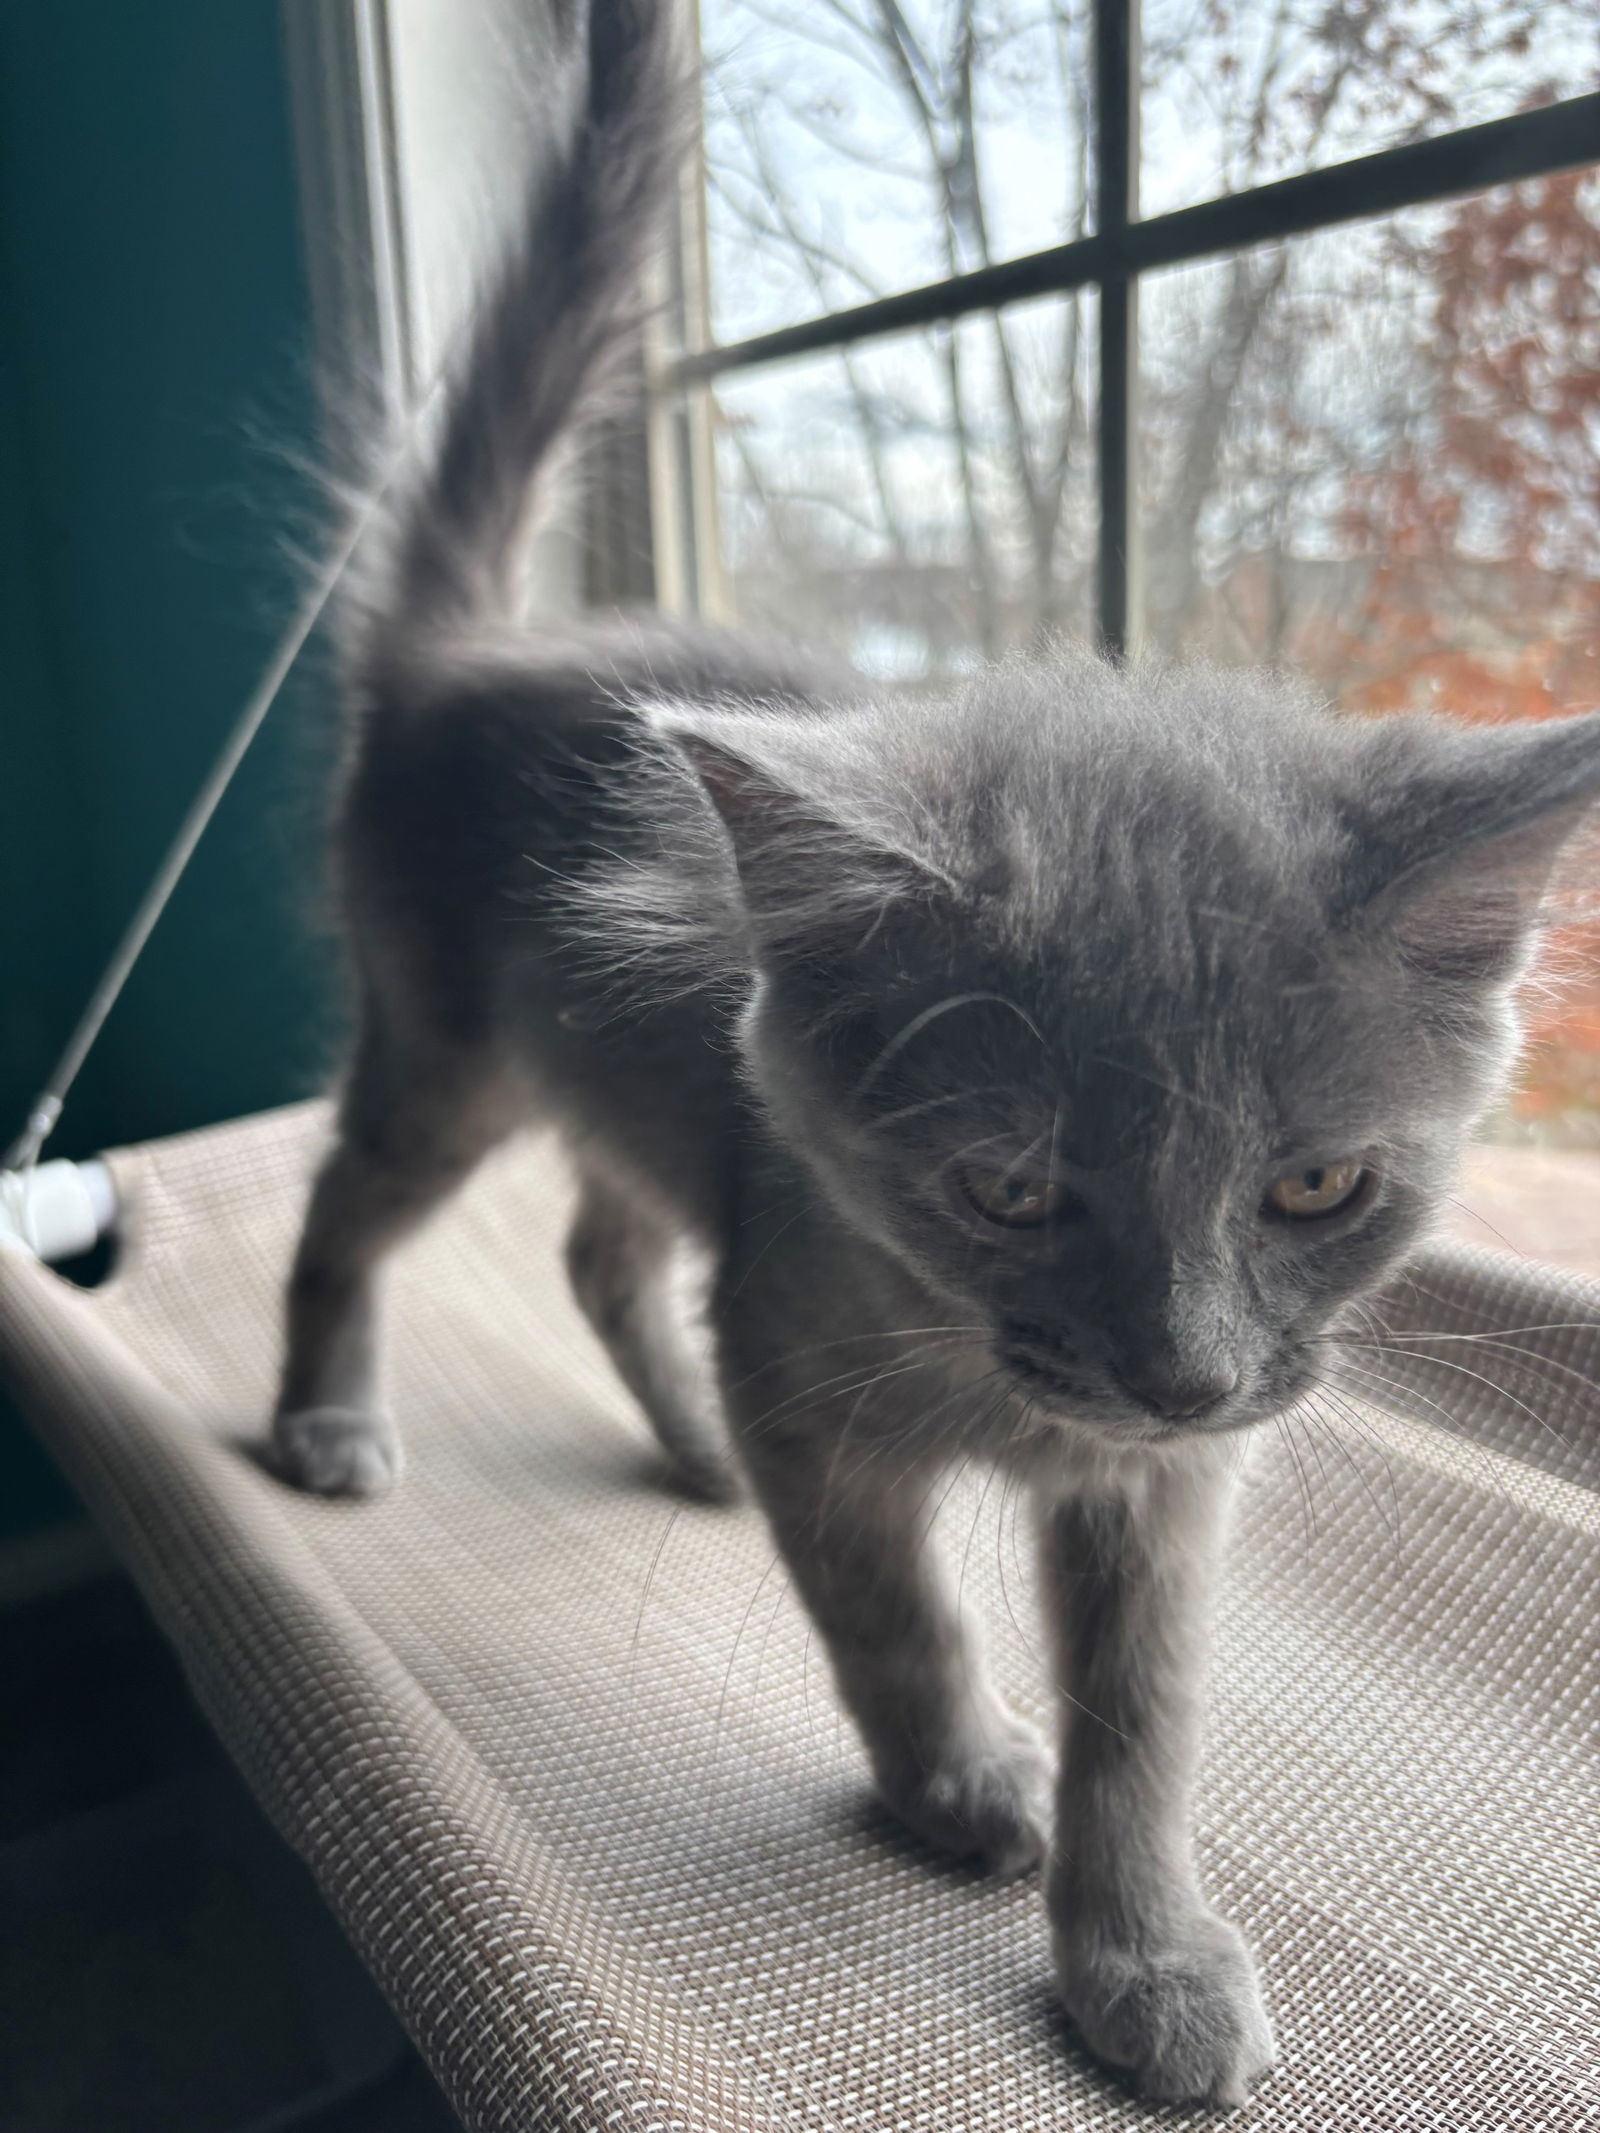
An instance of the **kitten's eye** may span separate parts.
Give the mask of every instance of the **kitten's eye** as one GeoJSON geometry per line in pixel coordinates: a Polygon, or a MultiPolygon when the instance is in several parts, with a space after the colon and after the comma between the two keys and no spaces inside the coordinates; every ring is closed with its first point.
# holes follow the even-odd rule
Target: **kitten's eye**
{"type": "Polygon", "coordinates": [[[1369,1175],[1365,1167],[1353,1160],[1317,1166],[1278,1179],[1270,1188],[1266,1197],[1269,1208],[1280,1214],[1296,1219],[1308,1219],[1328,1215],[1348,1205],[1361,1190],[1369,1175]]]}
{"type": "Polygon", "coordinates": [[[1014,1170],[968,1167],[961,1174],[962,1191],[969,1202],[988,1222],[1012,1228],[1039,1227],[1080,1205],[1062,1183],[1028,1177],[1014,1170]]]}

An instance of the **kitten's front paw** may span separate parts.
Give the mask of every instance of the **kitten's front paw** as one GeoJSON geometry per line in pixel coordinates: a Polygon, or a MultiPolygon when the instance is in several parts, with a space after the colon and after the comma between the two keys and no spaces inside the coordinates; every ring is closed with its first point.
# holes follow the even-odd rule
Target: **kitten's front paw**
{"type": "Polygon", "coordinates": [[[667,1471],[668,1484],[698,1502],[716,1506],[729,1506],[741,1503],[745,1494],[740,1476],[727,1455],[708,1450],[703,1453],[687,1453],[680,1451],[673,1457],[667,1471]]]}
{"type": "Polygon", "coordinates": [[[1130,2071],[1140,2094],[1153,2101],[1238,2107],[1274,2060],[1274,2038],[1251,1955],[1237,1930],[1213,1913],[1199,1911],[1162,1941],[1132,1946],[1117,1944],[1091,1924],[1075,1930],[1070,1923],[1056,1935],[1056,1967],[1062,2002],[1091,2051],[1108,2064],[1130,2071]]]}
{"type": "Polygon", "coordinates": [[[978,1861],[986,1871],[1007,1879],[1026,1873],[1039,1863],[1047,1847],[1054,1776],[1053,1763],[1038,1736],[1019,1720],[981,1748],[908,1782],[882,1785],[885,1798],[897,1816],[927,1843],[958,1858],[978,1861]]]}
{"type": "Polygon", "coordinates": [[[277,1469],[294,1484],[318,1495],[369,1498],[384,1494],[399,1475],[401,1464],[400,1442],[392,1425],[382,1415],[354,1409],[326,1407],[279,1413],[275,1419],[273,1440],[277,1469]]]}

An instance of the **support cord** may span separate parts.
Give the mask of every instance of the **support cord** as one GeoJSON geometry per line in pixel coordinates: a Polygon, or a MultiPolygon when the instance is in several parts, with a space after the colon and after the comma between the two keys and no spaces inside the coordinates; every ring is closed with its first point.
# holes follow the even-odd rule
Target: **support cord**
{"type": "Polygon", "coordinates": [[[358,508],[312,585],[210,769],[106,965],[52,1071],[30,1106],[25,1125],[0,1162],[0,1176],[30,1172],[58,1122],[67,1096],[154,929],[167,906],[221,800],[349,566],[377,511],[387,484],[383,484],[358,508]]]}

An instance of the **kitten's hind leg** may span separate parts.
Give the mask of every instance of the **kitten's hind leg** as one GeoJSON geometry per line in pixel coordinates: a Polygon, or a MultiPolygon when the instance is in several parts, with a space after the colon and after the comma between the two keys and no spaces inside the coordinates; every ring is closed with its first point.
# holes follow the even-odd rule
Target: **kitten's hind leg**
{"type": "Polygon", "coordinates": [[[672,1462],[675,1477],[694,1494],[713,1502],[732,1501],[740,1492],[727,1449],[708,1338],[700,1324],[705,1284],[703,1276],[695,1293],[685,1264],[680,1233],[644,1190],[634,1191],[623,1177],[603,1172],[598,1163],[581,1170],[581,1198],[567,1245],[567,1265],[574,1293],[626,1386],[643,1409],[672,1462]]]}
{"type": "Polygon", "coordinates": [[[275,1461],[287,1478],[318,1494],[372,1496],[387,1488],[400,1470],[399,1438],[380,1398],[376,1325],[376,1277],[387,1254],[465,1180],[479,1161],[524,1116],[521,1091],[478,1052],[427,1037],[400,1044],[369,1016],[341,1104],[338,1137],[316,1181],[288,1287],[286,1356],[273,1430],[275,1461]]]}

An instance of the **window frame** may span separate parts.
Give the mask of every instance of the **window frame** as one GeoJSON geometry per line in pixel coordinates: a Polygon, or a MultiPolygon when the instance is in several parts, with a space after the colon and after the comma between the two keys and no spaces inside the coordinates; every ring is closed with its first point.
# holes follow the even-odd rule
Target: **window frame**
{"type": "MultiPolygon", "coordinates": [[[[704,300],[703,236],[696,271],[703,301],[678,321],[677,348],[658,368],[656,422],[684,424],[720,378],[910,329],[945,324],[1024,299],[1095,289],[1099,294],[1097,627],[1102,648],[1118,658],[1137,650],[1142,633],[1142,571],[1136,514],[1140,281],[1148,273],[1600,162],[1600,90],[1304,172],[1145,219],[1138,211],[1141,99],[1140,0],[1092,0],[1094,61],[1091,115],[1096,229],[1090,235],[731,343],[712,342],[704,300]]],[[[679,519],[689,521],[703,581],[715,570],[715,543],[705,508],[684,504],[706,492],[709,442],[674,453],[679,519]]]]}

